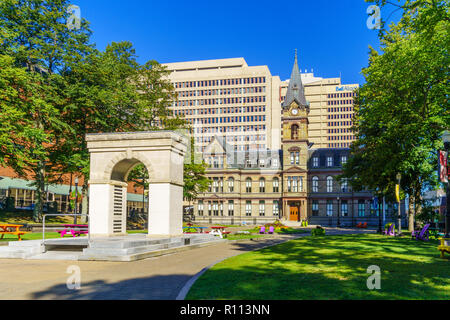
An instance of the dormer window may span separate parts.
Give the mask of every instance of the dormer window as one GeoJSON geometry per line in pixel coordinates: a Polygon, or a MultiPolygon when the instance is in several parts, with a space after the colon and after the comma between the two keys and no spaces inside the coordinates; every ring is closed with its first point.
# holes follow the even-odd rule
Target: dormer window
{"type": "Polygon", "coordinates": [[[333,157],[329,156],[328,158],[327,156],[327,167],[333,167],[333,157]]]}

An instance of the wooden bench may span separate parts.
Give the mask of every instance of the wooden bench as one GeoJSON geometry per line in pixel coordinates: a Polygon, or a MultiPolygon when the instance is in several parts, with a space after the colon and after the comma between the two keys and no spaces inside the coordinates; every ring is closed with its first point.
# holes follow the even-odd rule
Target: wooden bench
{"type": "Polygon", "coordinates": [[[0,239],[3,239],[5,234],[18,236],[18,240],[21,241],[23,241],[22,240],[21,236],[29,233],[30,232],[21,231],[20,228],[24,226],[23,225],[5,224],[0,224],[0,231],[1,237],[0,239]],[[14,231],[10,231],[10,229],[15,229],[14,231]]]}
{"type": "Polygon", "coordinates": [[[445,252],[450,253],[450,246],[446,245],[445,246],[445,241],[450,242],[450,239],[440,238],[440,242],[441,242],[439,246],[438,245],[438,249],[441,253],[441,258],[445,258],[444,257],[445,252]]]}

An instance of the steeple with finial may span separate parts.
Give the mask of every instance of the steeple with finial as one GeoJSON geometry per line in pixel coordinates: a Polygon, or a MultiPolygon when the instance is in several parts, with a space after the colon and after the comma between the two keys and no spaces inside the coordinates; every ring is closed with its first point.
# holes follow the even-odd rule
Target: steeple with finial
{"type": "Polygon", "coordinates": [[[291,102],[296,101],[299,106],[308,107],[308,104],[305,97],[304,88],[301,78],[301,74],[299,70],[297,49],[295,49],[295,59],[293,68],[285,100],[282,106],[283,108],[288,107],[293,103],[291,102]]]}

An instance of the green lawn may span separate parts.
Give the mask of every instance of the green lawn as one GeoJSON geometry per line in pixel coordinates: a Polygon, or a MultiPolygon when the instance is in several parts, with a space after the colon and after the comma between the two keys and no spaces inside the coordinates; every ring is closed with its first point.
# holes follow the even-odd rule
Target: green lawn
{"type": "Polygon", "coordinates": [[[420,242],[406,238],[398,238],[375,235],[344,235],[342,236],[306,237],[261,250],[244,254],[225,260],[206,272],[192,287],[186,299],[253,299],[262,300],[269,299],[292,300],[313,299],[317,300],[332,299],[450,299],[450,258],[440,259],[436,241],[420,242]],[[381,290],[369,290],[366,283],[369,275],[366,268],[375,264],[381,268],[381,290]]]}
{"type": "MultiPolygon", "coordinates": [[[[24,235],[20,237],[24,240],[41,240],[44,234],[40,233],[29,233],[24,235]]],[[[18,241],[18,237],[15,235],[4,235],[4,239],[0,239],[0,242],[18,241]]],[[[61,236],[59,233],[55,232],[46,232],[46,239],[60,238],[61,236]]],[[[68,239],[69,236],[64,237],[68,239]]]]}

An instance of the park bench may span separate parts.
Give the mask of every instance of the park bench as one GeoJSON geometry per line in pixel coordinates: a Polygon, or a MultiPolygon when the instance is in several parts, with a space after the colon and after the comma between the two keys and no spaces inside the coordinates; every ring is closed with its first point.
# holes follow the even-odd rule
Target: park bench
{"type": "Polygon", "coordinates": [[[89,233],[88,229],[88,225],[77,225],[74,224],[70,225],[64,225],[65,229],[56,231],[61,234],[61,237],[64,237],[66,234],[71,233],[73,237],[80,236],[83,234],[87,234],[89,233]]]}
{"type": "Polygon", "coordinates": [[[441,258],[445,258],[444,257],[445,252],[450,253],[450,246],[448,244],[450,243],[450,239],[442,238],[440,238],[440,246],[439,244],[438,249],[441,253],[441,258]]]}
{"type": "Polygon", "coordinates": [[[5,224],[0,224],[0,231],[1,237],[0,239],[3,239],[5,234],[18,236],[18,240],[21,241],[23,241],[22,240],[21,236],[29,233],[30,232],[21,231],[20,228],[24,226],[23,225],[5,224]],[[16,229],[12,231],[11,230],[11,229],[16,229]]]}

